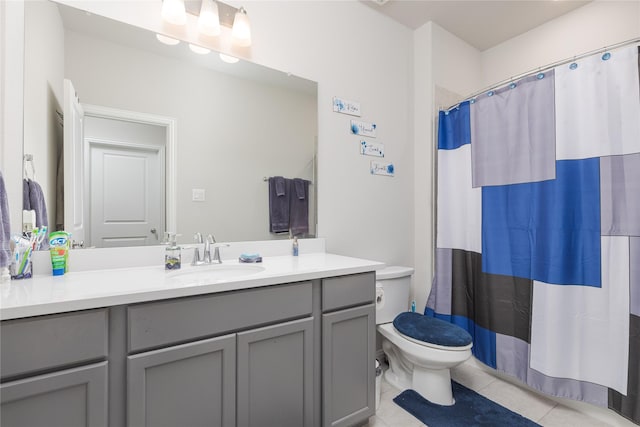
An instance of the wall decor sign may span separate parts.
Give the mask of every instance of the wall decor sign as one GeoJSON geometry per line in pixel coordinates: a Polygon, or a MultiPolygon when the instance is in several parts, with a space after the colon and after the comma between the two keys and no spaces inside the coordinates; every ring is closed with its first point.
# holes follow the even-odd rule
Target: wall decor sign
{"type": "Polygon", "coordinates": [[[351,132],[356,135],[360,135],[375,138],[376,136],[376,124],[372,123],[364,122],[356,120],[351,120],[351,132]]]}
{"type": "Polygon", "coordinates": [[[370,164],[370,168],[371,174],[376,175],[390,176],[393,177],[394,175],[394,167],[392,163],[385,163],[377,161],[372,160],[370,164]]]}
{"type": "Polygon", "coordinates": [[[360,147],[360,153],[363,155],[373,156],[380,157],[384,157],[384,144],[380,143],[371,142],[363,140],[362,139],[360,147]]]}
{"type": "Polygon", "coordinates": [[[359,117],[361,115],[360,108],[360,103],[351,101],[338,97],[333,97],[333,111],[339,113],[351,115],[359,117]]]}

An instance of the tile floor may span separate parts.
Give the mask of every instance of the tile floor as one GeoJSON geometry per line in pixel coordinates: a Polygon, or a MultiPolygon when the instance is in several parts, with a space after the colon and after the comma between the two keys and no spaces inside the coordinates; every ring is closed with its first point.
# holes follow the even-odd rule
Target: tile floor
{"type": "MultiPolygon", "coordinates": [[[[623,427],[638,427],[638,426],[610,411],[581,403],[567,402],[567,405],[576,406],[582,411],[571,408],[522,386],[517,386],[490,373],[472,358],[471,360],[452,370],[452,378],[458,382],[486,397],[546,427],[604,427],[608,426],[623,427]]],[[[383,377],[381,385],[381,401],[375,416],[369,418],[368,427],[438,427],[436,426],[426,426],[410,414],[394,403],[393,400],[401,391],[388,384],[383,377]]]]}

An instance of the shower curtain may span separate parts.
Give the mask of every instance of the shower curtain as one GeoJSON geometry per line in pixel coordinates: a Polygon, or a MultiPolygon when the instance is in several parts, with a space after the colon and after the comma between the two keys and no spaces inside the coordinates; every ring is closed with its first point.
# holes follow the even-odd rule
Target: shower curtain
{"type": "Polygon", "coordinates": [[[546,393],[608,407],[640,425],[640,95],[639,46],[633,46],[594,55],[522,79],[439,113],[436,274],[425,313],[460,325],[473,335],[473,355],[485,364],[546,393]]]}

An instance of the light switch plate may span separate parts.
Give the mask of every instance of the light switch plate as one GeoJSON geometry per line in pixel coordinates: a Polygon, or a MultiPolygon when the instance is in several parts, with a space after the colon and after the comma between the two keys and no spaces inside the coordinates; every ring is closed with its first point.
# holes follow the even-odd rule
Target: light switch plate
{"type": "Polygon", "coordinates": [[[201,202],[205,201],[205,190],[203,189],[192,189],[192,201],[201,202]]]}

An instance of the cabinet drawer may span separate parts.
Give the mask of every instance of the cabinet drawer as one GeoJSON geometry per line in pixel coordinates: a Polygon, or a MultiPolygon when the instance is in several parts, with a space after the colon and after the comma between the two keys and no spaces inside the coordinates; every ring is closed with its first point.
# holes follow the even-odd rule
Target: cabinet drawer
{"type": "Polygon", "coordinates": [[[128,307],[129,335],[129,352],[138,352],[144,350],[221,334],[254,326],[310,315],[312,311],[312,288],[311,281],[291,284],[270,286],[253,289],[133,305],[128,307]]]}
{"type": "Polygon", "coordinates": [[[331,311],[346,307],[371,303],[375,300],[375,272],[372,272],[322,279],[322,311],[331,311]]]}
{"type": "Polygon", "coordinates": [[[5,321],[1,323],[0,350],[2,361],[0,366],[2,380],[24,374],[105,358],[108,352],[107,341],[108,313],[107,309],[93,310],[5,321]]]}

